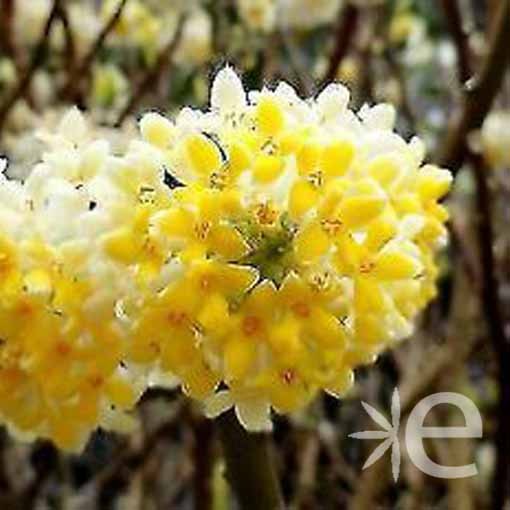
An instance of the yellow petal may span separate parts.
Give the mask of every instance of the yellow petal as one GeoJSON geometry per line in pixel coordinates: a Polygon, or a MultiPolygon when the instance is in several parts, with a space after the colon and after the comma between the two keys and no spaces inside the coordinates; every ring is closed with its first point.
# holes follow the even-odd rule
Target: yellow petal
{"type": "Polygon", "coordinates": [[[222,165],[222,158],[220,150],[213,141],[202,135],[193,135],[185,140],[185,150],[189,163],[196,174],[203,176],[208,177],[214,172],[218,171],[222,165]]]}
{"type": "Polygon", "coordinates": [[[210,249],[214,252],[231,261],[238,260],[248,253],[249,247],[242,236],[235,228],[224,225],[219,225],[211,229],[208,238],[208,244],[210,249]]]}
{"type": "Polygon", "coordinates": [[[269,96],[266,96],[261,98],[256,108],[256,119],[258,128],[262,135],[269,137],[275,136],[284,128],[285,122],[285,118],[284,113],[281,107],[278,103],[277,100],[269,96]]]}
{"type": "Polygon", "coordinates": [[[330,242],[329,238],[320,225],[314,224],[306,228],[297,235],[294,242],[294,248],[296,257],[305,261],[313,261],[325,254],[330,249],[330,242]]]}
{"type": "Polygon", "coordinates": [[[124,263],[129,263],[133,262],[139,252],[139,244],[137,243],[133,233],[130,229],[124,227],[116,230],[111,233],[107,234],[102,237],[103,246],[107,254],[114,259],[124,263]]]}
{"type": "Polygon", "coordinates": [[[339,215],[344,223],[351,228],[355,228],[360,227],[373,220],[382,213],[386,204],[386,200],[382,197],[374,196],[365,196],[362,195],[358,196],[347,197],[343,199],[339,207],[339,215]]]}
{"type": "Polygon", "coordinates": [[[401,171],[396,159],[386,155],[382,155],[373,159],[368,166],[368,174],[371,176],[384,186],[387,186],[397,178],[401,171]]]}
{"type": "Polygon", "coordinates": [[[228,378],[233,379],[241,380],[246,377],[254,361],[256,353],[255,345],[249,338],[243,337],[235,337],[230,339],[225,346],[224,353],[225,370],[228,378]]]}
{"type": "Polygon", "coordinates": [[[326,176],[332,178],[341,176],[345,174],[349,168],[354,158],[355,152],[354,146],[350,141],[344,140],[346,141],[337,141],[326,146],[323,150],[320,159],[320,167],[326,176]]]}
{"type": "Polygon", "coordinates": [[[423,200],[437,200],[447,193],[452,183],[452,174],[447,170],[438,168],[432,165],[426,165],[419,171],[417,181],[417,189],[420,196],[423,200]]]}
{"type": "Polygon", "coordinates": [[[419,274],[421,267],[416,259],[404,253],[401,253],[397,251],[388,251],[378,255],[375,261],[375,265],[373,273],[374,276],[383,280],[395,280],[413,278],[419,274]]]}
{"type": "Polygon", "coordinates": [[[313,172],[317,170],[319,164],[322,148],[319,143],[311,142],[307,142],[302,148],[297,155],[297,164],[299,173],[304,176],[313,172]]]}
{"type": "Polygon", "coordinates": [[[280,157],[270,155],[260,155],[256,159],[252,169],[253,174],[256,180],[262,183],[268,183],[273,181],[279,177],[283,169],[283,163],[280,157]]]}
{"type": "Polygon", "coordinates": [[[304,180],[299,180],[292,187],[289,198],[289,213],[292,219],[297,219],[303,215],[315,205],[316,205],[319,197],[317,190],[309,183],[304,180]]]}

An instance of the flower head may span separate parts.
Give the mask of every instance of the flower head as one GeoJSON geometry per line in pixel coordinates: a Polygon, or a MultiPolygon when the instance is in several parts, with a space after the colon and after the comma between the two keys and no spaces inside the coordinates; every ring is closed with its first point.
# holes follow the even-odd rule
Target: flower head
{"type": "Polygon", "coordinates": [[[134,139],[121,154],[113,154],[107,141],[95,138],[78,110],[69,111],[54,134],[40,134],[50,147],[24,183],[0,180],[0,417],[14,429],[28,435],[48,437],[69,448],[80,446],[95,426],[126,425],[126,413],[158,373],[177,380],[185,393],[205,403],[208,416],[234,406],[242,424],[252,431],[270,428],[270,409],[286,414],[302,408],[322,390],[341,396],[353,382],[353,370],[411,333],[414,319],[435,294],[435,252],[445,243],[447,211],[437,202],[449,189],[451,173],[423,163],[424,149],[419,139],[406,142],[393,131],[395,112],[388,104],[353,111],[348,108],[349,92],[335,83],[315,98],[303,99],[287,84],[246,94],[236,73],[228,67],[218,72],[211,89],[211,107],[205,112],[185,108],[172,120],[152,111],[140,120],[141,139],[134,139]]]}
{"type": "MultiPolygon", "coordinates": [[[[153,237],[170,251],[179,269],[170,283],[149,307],[142,306],[142,316],[160,309],[157,330],[167,330],[175,321],[186,337],[187,351],[165,357],[165,351],[177,348],[174,334],[160,340],[157,350],[170,371],[177,372],[188,392],[207,402],[211,415],[234,403],[248,428],[266,428],[269,419],[245,411],[250,402],[260,411],[272,408],[285,413],[303,407],[320,389],[341,395],[352,382],[352,370],[411,333],[414,317],[435,294],[436,267],[433,254],[445,241],[446,210],[437,202],[448,190],[451,180],[450,172],[423,163],[424,149],[418,138],[407,143],[392,130],[396,114],[389,105],[366,106],[357,114],[348,109],[349,92],[340,85],[330,85],[317,97],[305,101],[285,82],[275,89],[244,93],[239,77],[228,67],[219,72],[212,86],[210,109],[206,112],[184,109],[174,123],[154,113],[142,120],[146,141],[162,149],[167,167],[182,186],[172,192],[171,205],[150,219],[153,237]],[[193,299],[171,304],[167,293],[179,296],[185,288],[193,299]]],[[[147,329],[156,322],[141,320],[135,327],[137,338],[148,338],[147,329]]]]}

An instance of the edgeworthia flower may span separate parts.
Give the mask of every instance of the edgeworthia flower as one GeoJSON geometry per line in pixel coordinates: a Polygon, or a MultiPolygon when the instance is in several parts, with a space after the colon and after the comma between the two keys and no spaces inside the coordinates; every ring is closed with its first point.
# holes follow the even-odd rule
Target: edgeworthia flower
{"type": "Polygon", "coordinates": [[[340,396],[352,385],[354,368],[374,361],[379,353],[411,334],[415,317],[435,295],[438,270],[434,260],[436,252],[446,242],[446,209],[437,202],[450,189],[450,172],[424,163],[424,146],[417,138],[406,142],[392,130],[396,114],[390,105],[367,107],[356,113],[348,108],[349,90],[334,83],[315,98],[301,99],[290,85],[246,93],[237,74],[228,66],[218,73],[211,88],[211,106],[206,112],[185,108],[173,120],[151,111],[140,120],[142,139],[133,141],[122,155],[113,155],[106,141],[91,138],[80,112],[71,110],[56,135],[44,135],[51,148],[24,184],[3,180],[0,186],[0,339],[0,415],[18,432],[51,438],[66,447],[78,447],[96,425],[124,427],[129,410],[145,387],[157,380],[176,380],[186,394],[205,403],[206,414],[213,417],[233,406],[241,423],[251,431],[271,428],[270,412],[288,413],[305,407],[321,390],[340,396]]]}

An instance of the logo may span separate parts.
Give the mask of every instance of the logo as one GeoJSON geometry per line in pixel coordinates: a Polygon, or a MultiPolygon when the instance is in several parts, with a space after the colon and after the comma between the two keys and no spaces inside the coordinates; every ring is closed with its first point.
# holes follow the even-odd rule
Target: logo
{"type": "MultiPolygon", "coordinates": [[[[475,463],[461,466],[444,466],[436,463],[430,459],[425,451],[423,444],[423,438],[482,438],[483,429],[481,416],[476,406],[470,399],[459,393],[446,392],[432,394],[423,399],[414,407],[407,420],[404,433],[404,441],[407,452],[414,465],[424,473],[434,477],[449,479],[464,478],[474,476],[478,473],[475,463]],[[455,406],[462,412],[465,420],[465,427],[430,427],[424,425],[426,417],[431,410],[439,404],[447,404],[455,406]]],[[[399,436],[401,428],[401,404],[398,389],[395,389],[392,396],[391,407],[391,422],[380,412],[366,402],[362,402],[362,406],[373,421],[382,428],[378,430],[369,430],[353,433],[348,436],[360,440],[378,440],[382,441],[370,455],[362,468],[367,469],[384,456],[387,451],[391,449],[391,461],[393,478],[396,483],[400,475],[401,449],[399,436]]]]}

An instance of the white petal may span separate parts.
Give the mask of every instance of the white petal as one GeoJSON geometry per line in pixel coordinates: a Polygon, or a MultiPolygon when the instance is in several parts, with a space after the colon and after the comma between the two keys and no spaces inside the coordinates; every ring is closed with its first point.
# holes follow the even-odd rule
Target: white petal
{"type": "Polygon", "coordinates": [[[206,399],[205,404],[205,415],[209,418],[213,419],[217,417],[223,413],[227,411],[233,406],[233,402],[232,397],[230,391],[226,390],[224,391],[220,391],[216,393],[210,397],[206,399]]]}
{"type": "Polygon", "coordinates": [[[426,147],[424,143],[420,138],[415,136],[411,140],[409,143],[409,147],[413,156],[415,162],[417,166],[421,165],[425,159],[426,151],[426,147]]]}
{"type": "Polygon", "coordinates": [[[84,141],[87,131],[87,127],[83,115],[77,107],[73,107],[67,112],[61,120],[58,126],[58,133],[66,139],[76,144],[84,141]]]}
{"type": "Polygon", "coordinates": [[[246,95],[241,80],[232,68],[227,66],[220,70],[217,74],[212,85],[210,102],[213,109],[217,109],[221,111],[231,111],[242,108],[246,105],[246,95]]]}
{"type": "Polygon", "coordinates": [[[336,83],[332,83],[323,90],[317,98],[317,104],[319,111],[325,119],[333,119],[344,113],[348,106],[350,98],[349,90],[343,85],[336,83]]]}
{"type": "Polygon", "coordinates": [[[393,130],[396,119],[396,113],[395,109],[392,105],[383,103],[370,108],[371,107],[364,107],[360,110],[359,115],[369,129],[378,130],[389,131],[393,130]]]}
{"type": "Polygon", "coordinates": [[[259,399],[251,399],[237,403],[235,408],[236,414],[240,422],[248,431],[255,432],[268,432],[272,430],[272,423],[270,417],[270,407],[266,400],[259,399]]]}

